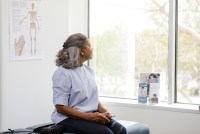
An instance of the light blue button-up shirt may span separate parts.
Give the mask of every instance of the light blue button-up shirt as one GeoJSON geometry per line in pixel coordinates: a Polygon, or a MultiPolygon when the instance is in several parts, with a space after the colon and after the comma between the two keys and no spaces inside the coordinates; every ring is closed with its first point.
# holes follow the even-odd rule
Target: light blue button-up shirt
{"type": "MultiPolygon", "coordinates": [[[[54,72],[52,80],[53,80],[53,104],[55,105],[59,104],[68,106],[82,112],[90,113],[96,111],[98,107],[98,92],[93,71],[89,66],[85,65],[84,66],[73,69],[68,69],[61,67],[63,66],[60,67],[54,72]]],[[[63,120],[69,117],[66,117],[68,116],[58,113],[55,108],[51,118],[54,123],[58,123],[63,120]]]]}

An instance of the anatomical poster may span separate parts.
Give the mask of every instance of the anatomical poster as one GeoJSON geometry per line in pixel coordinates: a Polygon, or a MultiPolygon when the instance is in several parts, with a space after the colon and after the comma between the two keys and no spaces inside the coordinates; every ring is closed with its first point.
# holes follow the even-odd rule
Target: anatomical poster
{"type": "Polygon", "coordinates": [[[42,5],[41,0],[10,0],[10,59],[13,60],[21,60],[38,59],[42,59],[43,57],[43,46],[44,42],[42,36],[43,25],[42,22],[42,5]]]}

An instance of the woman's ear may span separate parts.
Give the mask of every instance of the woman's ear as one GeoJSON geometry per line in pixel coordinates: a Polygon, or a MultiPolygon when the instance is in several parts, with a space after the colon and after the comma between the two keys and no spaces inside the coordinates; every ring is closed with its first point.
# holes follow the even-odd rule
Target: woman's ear
{"type": "Polygon", "coordinates": [[[80,54],[83,56],[84,56],[84,54],[81,50],[80,54]]]}
{"type": "Polygon", "coordinates": [[[83,50],[82,49],[81,47],[80,50],[80,55],[83,56],[84,54],[83,50]]]}

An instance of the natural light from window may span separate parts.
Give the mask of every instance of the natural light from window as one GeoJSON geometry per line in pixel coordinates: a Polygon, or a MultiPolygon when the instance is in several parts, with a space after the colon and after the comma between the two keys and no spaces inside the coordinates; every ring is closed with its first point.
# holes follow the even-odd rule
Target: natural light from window
{"type": "MultiPolygon", "coordinates": [[[[160,78],[159,101],[168,102],[168,96],[168,85],[169,53],[170,55],[168,39],[169,41],[169,0],[137,0],[139,1],[131,0],[90,0],[89,5],[89,35],[93,50],[94,56],[90,63],[95,72],[97,82],[99,90],[100,96],[123,98],[138,99],[138,93],[139,83],[141,80],[141,73],[160,73],[160,78]]],[[[200,49],[199,38],[199,25],[199,3],[195,0],[182,0],[178,6],[179,7],[178,14],[178,23],[179,29],[178,33],[177,62],[177,71],[176,73],[177,79],[174,102],[196,104],[200,104],[200,75],[199,70],[200,66],[198,61],[200,61],[199,56],[200,49]]]]}

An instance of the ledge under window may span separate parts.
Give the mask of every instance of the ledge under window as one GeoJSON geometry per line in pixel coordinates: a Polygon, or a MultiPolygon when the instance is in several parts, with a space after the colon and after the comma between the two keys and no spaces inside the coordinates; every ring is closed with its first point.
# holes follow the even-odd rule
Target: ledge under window
{"type": "Polygon", "coordinates": [[[199,108],[200,106],[198,105],[182,104],[174,103],[176,104],[169,104],[164,102],[160,102],[157,104],[140,104],[136,101],[138,100],[126,99],[114,98],[104,97],[100,97],[100,101],[105,104],[108,105],[119,106],[123,107],[136,108],[147,109],[160,110],[169,111],[180,112],[187,113],[200,114],[199,108]]]}

